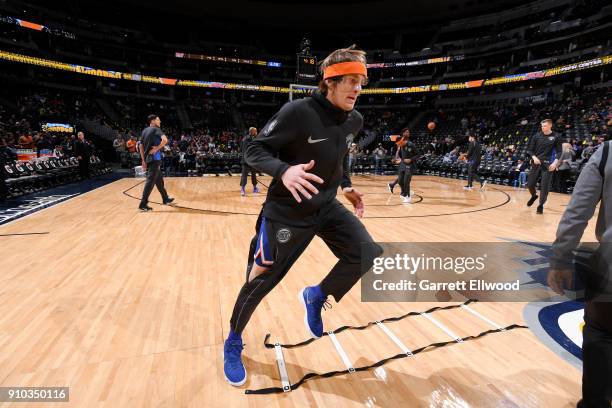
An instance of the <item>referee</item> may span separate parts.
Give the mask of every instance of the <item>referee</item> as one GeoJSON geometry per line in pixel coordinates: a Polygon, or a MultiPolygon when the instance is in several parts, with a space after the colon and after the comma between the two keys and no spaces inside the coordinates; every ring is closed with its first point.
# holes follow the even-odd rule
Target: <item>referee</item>
{"type": "MultiPolygon", "coordinates": [[[[230,332],[224,344],[224,372],[226,380],[232,385],[239,386],[246,382],[247,373],[241,358],[243,344],[241,335],[254,311],[263,298],[281,281],[315,236],[319,236],[339,260],[320,284],[303,288],[298,297],[304,308],[304,321],[307,332],[316,339],[323,334],[322,310],[330,294],[338,302],[351,289],[373,262],[373,257],[362,260],[361,243],[373,243],[372,238],[358,218],[336,199],[338,187],[342,188],[344,196],[352,205],[357,216],[362,217],[364,210],[363,195],[352,187],[347,160],[347,140],[361,130],[363,123],[362,115],[354,109],[355,102],[367,80],[365,52],[351,47],[332,52],[321,64],[323,79],[313,96],[287,103],[270,120],[245,152],[247,164],[274,177],[256,224],[256,233],[251,242],[246,278],[235,303],[230,323],[230,332]]],[[[279,307],[279,314],[286,313],[286,309],[279,307]]],[[[296,316],[285,316],[292,319],[296,316]]]]}

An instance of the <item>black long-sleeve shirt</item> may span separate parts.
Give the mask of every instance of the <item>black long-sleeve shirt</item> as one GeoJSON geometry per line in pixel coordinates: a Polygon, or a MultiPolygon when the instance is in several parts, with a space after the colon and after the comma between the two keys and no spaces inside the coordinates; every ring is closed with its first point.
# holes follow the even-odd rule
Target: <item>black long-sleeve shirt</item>
{"type": "Polygon", "coordinates": [[[469,144],[467,152],[467,157],[466,157],[468,162],[472,162],[476,164],[479,164],[481,160],[482,151],[480,143],[477,141],[473,141],[475,142],[469,142],[469,144]]]}
{"type": "Polygon", "coordinates": [[[542,162],[552,163],[556,158],[560,158],[562,151],[562,144],[564,140],[560,134],[555,131],[548,135],[545,135],[540,131],[530,138],[527,148],[527,153],[530,157],[534,155],[542,162]]]}
{"type": "Polygon", "coordinates": [[[76,140],[74,144],[74,152],[75,156],[80,156],[84,158],[87,158],[91,156],[91,146],[85,141],[76,140]]]}
{"type": "Polygon", "coordinates": [[[241,151],[243,155],[241,162],[241,164],[245,164],[246,150],[247,152],[248,147],[254,139],[249,135],[246,135],[241,142],[240,147],[241,147],[241,151]]]}
{"type": "Polygon", "coordinates": [[[416,167],[416,161],[420,154],[415,144],[411,141],[407,141],[406,144],[399,149],[399,157],[401,160],[399,168],[401,170],[405,170],[407,167],[413,169],[416,167]],[[412,161],[408,164],[403,161],[409,159],[412,161]]]}
{"type": "Polygon", "coordinates": [[[351,184],[347,162],[348,141],[352,141],[364,125],[362,115],[356,110],[346,112],[334,106],[320,92],[315,92],[313,96],[287,103],[273,116],[260,133],[249,145],[246,152],[245,159],[248,165],[273,177],[263,208],[263,215],[274,220],[285,221],[297,226],[302,225],[313,225],[317,223],[316,214],[327,205],[334,201],[339,186],[350,188],[351,184]],[[280,178],[291,165],[306,164],[314,159],[315,165],[309,172],[318,176],[325,182],[321,185],[310,181],[320,191],[310,199],[303,198],[302,203],[297,203],[280,178]]]}

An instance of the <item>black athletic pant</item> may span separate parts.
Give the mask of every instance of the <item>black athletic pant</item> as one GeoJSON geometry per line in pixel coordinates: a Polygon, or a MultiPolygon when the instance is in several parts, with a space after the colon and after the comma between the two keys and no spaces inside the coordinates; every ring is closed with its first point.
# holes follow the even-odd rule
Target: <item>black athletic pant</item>
{"type": "Polygon", "coordinates": [[[90,158],[88,157],[82,156],[80,160],[79,161],[79,172],[80,176],[84,179],[89,177],[89,166],[90,158]]]}
{"type": "Polygon", "coordinates": [[[236,333],[242,333],[251,316],[260,302],[285,276],[293,264],[307,247],[316,234],[322,239],[339,260],[320,284],[323,294],[333,296],[337,302],[352,288],[373,263],[373,259],[382,253],[382,248],[378,253],[369,255],[367,260],[362,261],[361,243],[373,243],[372,238],[358,218],[338,201],[335,200],[320,210],[316,225],[305,227],[295,227],[266,218],[267,234],[269,239],[270,251],[273,255],[273,263],[267,271],[249,281],[249,275],[253,265],[256,245],[262,223],[261,214],[256,225],[256,234],[251,242],[246,275],[246,282],[241,289],[234,307],[231,319],[231,329],[236,333]]]}
{"type": "Polygon", "coordinates": [[[586,323],[583,330],[583,379],[582,390],[583,396],[582,400],[578,405],[579,408],[610,408],[612,399],[612,333],[585,316],[586,323]]]}
{"type": "Polygon", "coordinates": [[[480,178],[477,173],[480,163],[476,162],[469,162],[468,165],[468,174],[467,185],[468,187],[472,187],[473,180],[475,179],[482,184],[482,180],[480,178]]]}
{"type": "Polygon", "coordinates": [[[247,183],[247,178],[249,171],[251,174],[251,179],[253,187],[255,187],[257,183],[257,175],[255,169],[252,168],[246,164],[242,164],[242,169],[240,185],[241,187],[245,187],[247,183]]]}
{"type": "Polygon", "coordinates": [[[555,173],[557,173],[557,191],[564,194],[567,193],[567,180],[569,179],[570,173],[570,169],[566,169],[564,170],[559,170],[555,173]]]}
{"type": "Polygon", "coordinates": [[[154,185],[156,186],[162,197],[163,202],[167,201],[168,195],[165,189],[164,184],[163,178],[160,167],[162,161],[156,160],[151,162],[147,166],[147,177],[143,192],[142,198],[140,203],[140,207],[143,207],[148,204],[148,200],[151,193],[154,185]]]}
{"type": "Polygon", "coordinates": [[[401,191],[400,195],[403,197],[410,196],[410,184],[412,176],[412,170],[410,166],[406,166],[406,168],[399,171],[398,181],[400,185],[401,191]]]}
{"type": "Polygon", "coordinates": [[[536,188],[537,182],[541,174],[540,190],[539,205],[543,206],[547,200],[547,197],[550,189],[551,179],[551,174],[548,169],[549,163],[543,162],[539,165],[533,165],[529,173],[528,178],[528,189],[532,196],[536,195],[536,188]]]}
{"type": "Polygon", "coordinates": [[[401,178],[400,180],[401,169],[400,171],[398,168],[398,174],[396,178],[393,182],[389,183],[394,187],[399,183],[400,183],[401,178]]]}

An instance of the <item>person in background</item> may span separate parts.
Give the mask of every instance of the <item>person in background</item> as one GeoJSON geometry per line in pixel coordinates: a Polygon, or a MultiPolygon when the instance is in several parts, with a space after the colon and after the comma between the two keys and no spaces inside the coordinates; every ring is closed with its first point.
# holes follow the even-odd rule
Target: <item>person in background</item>
{"type": "Polygon", "coordinates": [[[560,162],[557,173],[557,190],[561,193],[567,193],[567,181],[569,177],[570,173],[571,167],[570,163],[574,160],[575,154],[574,150],[572,148],[571,144],[567,143],[563,143],[562,153],[560,158],[560,162]]]}
{"type": "Polygon", "coordinates": [[[349,171],[352,176],[353,173],[353,169],[357,159],[358,148],[356,143],[351,143],[348,154],[348,157],[349,171]]]}
{"type": "Polygon", "coordinates": [[[246,135],[241,143],[241,150],[243,154],[241,161],[242,166],[242,170],[240,183],[241,191],[241,196],[246,196],[246,188],[248,173],[251,172],[251,180],[253,187],[253,193],[257,194],[260,192],[257,186],[257,177],[256,170],[252,168],[246,163],[245,159],[245,155],[247,150],[249,146],[255,138],[257,134],[257,129],[254,127],[250,127],[249,130],[248,135],[246,135]]]}
{"type": "Polygon", "coordinates": [[[153,210],[148,205],[148,201],[154,185],[156,186],[161,195],[163,205],[170,205],[174,200],[174,198],[169,197],[165,188],[161,170],[162,154],[162,150],[168,141],[167,137],[160,128],[161,124],[160,118],[154,114],[148,115],[148,119],[149,126],[143,130],[139,150],[142,162],[142,169],[148,172],[139,208],[140,212],[147,212],[153,210]]]}
{"type": "Polygon", "coordinates": [[[381,164],[382,164],[386,154],[386,150],[383,147],[381,143],[379,143],[377,147],[373,152],[375,163],[374,174],[382,174],[382,168],[381,164]]]}
{"type": "Polygon", "coordinates": [[[137,141],[135,136],[131,136],[129,140],[127,141],[126,146],[127,149],[129,153],[135,153],[136,151],[136,147],[137,141]]]}
{"type": "Polygon", "coordinates": [[[89,177],[89,165],[90,159],[92,152],[91,146],[87,140],[85,140],[84,132],[78,132],[77,135],[78,138],[74,145],[74,154],[77,158],[79,162],[79,173],[82,179],[85,179],[89,177]]]}

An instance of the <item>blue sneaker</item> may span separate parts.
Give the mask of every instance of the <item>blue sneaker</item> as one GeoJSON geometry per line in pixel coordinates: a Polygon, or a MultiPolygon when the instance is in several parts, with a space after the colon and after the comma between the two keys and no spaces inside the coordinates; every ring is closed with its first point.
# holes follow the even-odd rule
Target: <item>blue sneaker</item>
{"type": "Polygon", "coordinates": [[[260,193],[260,190],[256,185],[253,189],[253,193],[258,194],[256,193],[260,193]]]}
{"type": "Polygon", "coordinates": [[[241,196],[246,196],[246,192],[245,187],[241,187],[241,196]]]}
{"type": "Polygon", "coordinates": [[[226,381],[233,386],[241,386],[246,383],[247,373],[241,359],[241,354],[244,347],[241,339],[235,340],[227,339],[224,344],[224,373],[226,381]]]}
{"type": "Polygon", "coordinates": [[[321,310],[327,306],[331,308],[331,304],[327,301],[327,297],[322,294],[320,288],[316,287],[305,287],[299,294],[299,298],[305,309],[304,322],[307,329],[313,338],[320,338],[323,334],[323,324],[321,316],[321,310]]]}

